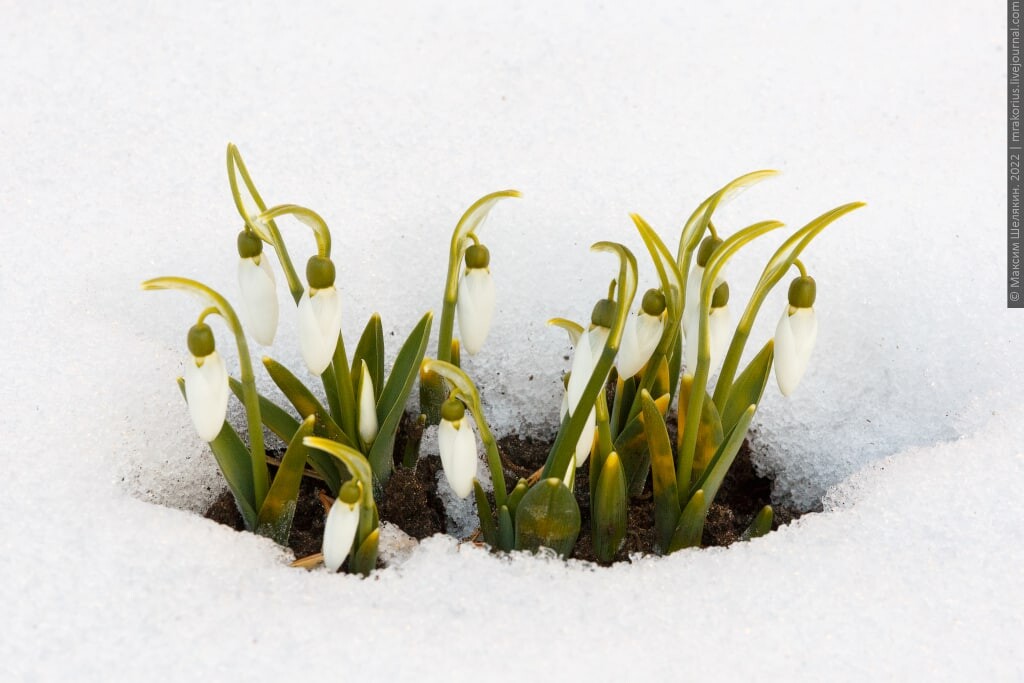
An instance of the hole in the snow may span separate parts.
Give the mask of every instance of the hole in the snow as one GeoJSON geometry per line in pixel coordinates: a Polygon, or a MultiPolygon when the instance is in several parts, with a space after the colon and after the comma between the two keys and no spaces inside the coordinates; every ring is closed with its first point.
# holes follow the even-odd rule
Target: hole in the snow
{"type": "MultiPolygon", "coordinates": [[[[401,461],[412,420],[406,414],[397,435],[395,469],[377,503],[381,521],[395,525],[414,539],[423,539],[438,533],[449,533],[449,520],[437,485],[442,465],[436,456],[421,457],[414,468],[403,468],[401,461]]],[[[762,507],[771,503],[772,479],[757,474],[752,463],[749,443],[745,441],[707,516],[703,539],[703,546],[726,546],[738,540],[762,507]]],[[[324,526],[324,510],[317,493],[328,491],[324,483],[313,476],[307,476],[302,483],[289,544],[298,559],[320,552],[324,526]]],[[[522,438],[514,434],[503,437],[498,442],[507,480],[512,485],[521,478],[525,478],[544,465],[552,440],[522,438]]],[[[627,537],[615,561],[625,560],[632,554],[651,554],[654,546],[654,501],[649,480],[641,495],[631,499],[628,509],[627,537]]],[[[585,465],[577,471],[575,488],[582,519],[580,534],[572,558],[595,561],[591,537],[588,469],[585,465]]],[[[205,517],[240,530],[245,527],[229,491],[225,490],[206,511],[205,517]]],[[[800,516],[803,512],[774,505],[773,530],[800,516]]]]}

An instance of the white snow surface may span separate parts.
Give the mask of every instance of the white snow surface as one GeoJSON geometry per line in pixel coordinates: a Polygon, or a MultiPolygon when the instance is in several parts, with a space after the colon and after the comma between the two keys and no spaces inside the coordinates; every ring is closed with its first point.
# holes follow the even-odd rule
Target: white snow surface
{"type": "MultiPolygon", "coordinates": [[[[6,3],[0,16],[0,202],[4,477],[0,478],[0,658],[3,680],[269,680],[373,677],[378,680],[772,679],[1021,679],[1024,531],[1020,340],[1024,317],[1004,308],[1005,4],[909,2],[567,3],[201,3],[6,3]],[[443,536],[412,547],[392,528],[391,565],[368,580],[290,569],[290,552],[195,515],[224,487],[208,450],[195,436],[174,382],[186,355],[185,332],[199,311],[187,296],[138,290],[147,277],[174,274],[199,278],[236,299],[234,238],[240,224],[228,193],[223,148],[237,142],[266,200],[311,206],[333,226],[346,333],[353,343],[369,313],[381,312],[391,356],[423,311],[439,309],[450,232],[465,207],[486,192],[516,187],[524,197],[499,204],[483,231],[500,300],[484,352],[464,364],[478,380],[494,431],[550,434],[558,409],[568,340],[544,322],[555,315],[584,320],[616,270],[613,259],[586,250],[597,239],[623,240],[638,253],[643,288],[655,278],[627,212],[640,212],[673,246],[679,227],[699,201],[732,177],[762,167],[784,171],[725,206],[717,223],[726,230],[777,217],[793,230],[829,208],[858,199],[870,204],[824,232],[804,257],[818,283],[819,339],[810,370],[795,395],[783,400],[771,384],[755,423],[760,467],[775,474],[779,502],[826,509],[752,543],[635,561],[607,569],[524,556],[501,559],[443,536]]],[[[743,251],[729,270],[735,302],[747,293],[781,233],[743,251]]],[[[285,308],[272,356],[299,369],[293,310],[285,308]]],[[[750,351],[770,334],[784,300],[783,285],[767,302],[750,351]]],[[[300,264],[314,247],[307,229],[287,224],[285,233],[300,264]]],[[[230,366],[237,361],[223,328],[215,328],[230,366]]]]}

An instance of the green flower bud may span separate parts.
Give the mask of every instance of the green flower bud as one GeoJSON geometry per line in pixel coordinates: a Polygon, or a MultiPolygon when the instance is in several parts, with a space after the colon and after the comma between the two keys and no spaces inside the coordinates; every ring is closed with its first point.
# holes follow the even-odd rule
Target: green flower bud
{"type": "Polygon", "coordinates": [[[337,500],[346,504],[352,505],[358,502],[361,496],[360,488],[356,481],[351,479],[342,484],[338,494],[337,500]]]}
{"type": "Polygon", "coordinates": [[[467,269],[478,269],[487,268],[489,264],[489,250],[484,246],[480,244],[474,244],[467,248],[465,255],[465,261],[467,269]]]}
{"type": "Polygon", "coordinates": [[[465,415],[465,406],[462,401],[457,398],[451,397],[444,402],[441,407],[441,416],[443,420],[454,423],[460,421],[465,415]]]}
{"type": "Polygon", "coordinates": [[[696,264],[701,268],[705,267],[713,252],[722,244],[722,240],[708,235],[701,243],[697,252],[696,264]]]}
{"type": "Polygon", "coordinates": [[[714,291],[712,302],[712,308],[720,308],[727,305],[730,293],[728,283],[724,282],[714,291]]]}
{"type": "Polygon", "coordinates": [[[336,274],[335,267],[333,263],[329,258],[317,256],[313,256],[308,260],[306,270],[306,277],[310,287],[314,289],[324,289],[334,285],[336,274]]]}
{"type": "Polygon", "coordinates": [[[796,308],[811,308],[815,302],[816,296],[816,284],[814,279],[809,276],[802,276],[794,279],[791,283],[788,292],[788,296],[789,304],[796,308]]]}
{"type": "Polygon", "coordinates": [[[237,241],[237,250],[241,258],[252,258],[261,254],[263,249],[263,242],[252,230],[247,227],[238,234],[237,241]]]}
{"type": "Polygon", "coordinates": [[[608,328],[610,328],[614,322],[615,316],[615,302],[609,299],[602,299],[597,302],[592,312],[591,320],[593,325],[608,328]]]}
{"type": "Polygon", "coordinates": [[[187,338],[188,349],[193,356],[197,358],[204,358],[214,352],[215,348],[215,342],[213,333],[211,329],[207,324],[200,322],[190,328],[187,338]]]}
{"type": "Polygon", "coordinates": [[[655,317],[660,316],[666,307],[666,300],[664,295],[660,289],[653,288],[646,291],[642,300],[642,309],[647,315],[655,317]]]}

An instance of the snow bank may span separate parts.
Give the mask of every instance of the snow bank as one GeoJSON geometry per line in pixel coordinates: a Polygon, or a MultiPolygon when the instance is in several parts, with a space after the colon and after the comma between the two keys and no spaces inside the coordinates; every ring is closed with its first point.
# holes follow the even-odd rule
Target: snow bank
{"type": "MultiPolygon", "coordinates": [[[[461,679],[515,657],[517,673],[576,676],[726,674],[851,677],[926,672],[934,677],[1022,674],[1012,655],[1020,624],[1021,509],[1020,370],[1011,353],[1024,319],[1003,308],[1002,75],[1002,6],[805,3],[654,5],[642,13],[591,3],[321,8],[317,3],[251,7],[183,2],[153,10],[117,1],[96,8],[26,5],[5,12],[0,137],[0,203],[4,208],[0,295],[8,341],[3,358],[6,475],[0,488],[9,511],[0,522],[0,656],[15,678],[264,678],[293,672],[461,679]],[[501,560],[437,537],[370,581],[288,570],[283,550],[195,516],[222,486],[211,459],[192,433],[173,379],[181,371],[185,332],[197,312],[185,296],[138,292],[139,281],[166,273],[197,277],[234,297],[234,213],[222,164],[226,141],[238,143],[266,199],[314,207],[333,226],[349,336],[376,310],[383,314],[387,342],[403,337],[425,309],[439,308],[448,237],[462,210],[483,193],[515,186],[525,197],[501,204],[483,232],[501,298],[489,345],[466,365],[479,380],[495,431],[548,432],[557,412],[565,338],[543,322],[554,315],[583,319],[614,273],[614,262],[586,251],[599,238],[625,241],[642,257],[642,285],[655,281],[626,215],[636,210],[671,241],[691,209],[718,185],[747,170],[770,167],[786,172],[726,206],[718,223],[729,230],[769,217],[797,227],[831,207],[861,198],[870,205],[828,230],[804,259],[819,283],[820,344],[799,392],[786,401],[770,389],[756,424],[763,467],[777,475],[777,499],[808,507],[826,497],[827,511],[748,545],[644,561],[603,571],[528,558],[501,560]]],[[[734,297],[748,290],[779,235],[751,248],[731,269],[734,297]]],[[[286,315],[272,355],[298,369],[293,321],[286,315]]],[[[755,337],[771,334],[781,293],[769,300],[755,337]]],[[[294,254],[313,248],[305,229],[288,228],[294,254]]]]}

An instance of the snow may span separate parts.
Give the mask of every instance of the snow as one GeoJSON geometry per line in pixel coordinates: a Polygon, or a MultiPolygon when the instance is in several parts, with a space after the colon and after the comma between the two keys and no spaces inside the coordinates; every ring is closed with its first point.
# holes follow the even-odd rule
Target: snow
{"type": "MultiPolygon", "coordinates": [[[[0,207],[4,440],[0,540],[0,659],[10,679],[269,679],[290,675],[427,679],[699,676],[781,678],[1020,678],[1022,534],[1021,367],[1015,357],[1024,319],[1005,308],[1002,161],[1005,59],[1003,5],[897,2],[653,3],[641,11],[599,2],[364,5],[198,3],[188,0],[162,7],[115,1],[94,7],[40,3],[5,6],[0,53],[0,207]],[[239,224],[227,189],[223,153],[227,141],[238,143],[266,200],[304,204],[324,215],[334,231],[346,336],[353,341],[372,311],[381,312],[391,354],[426,309],[439,311],[448,237],[463,209],[486,192],[515,187],[524,195],[499,204],[483,231],[500,300],[485,351],[464,364],[478,380],[494,432],[547,433],[557,414],[568,348],[564,334],[543,324],[553,315],[584,319],[617,265],[586,247],[600,238],[624,241],[640,257],[642,288],[655,280],[626,214],[638,211],[671,242],[691,208],[729,178],[761,167],[785,171],[723,208],[719,225],[728,230],[771,217],[796,228],[831,207],[858,199],[870,204],[826,231],[804,258],[818,282],[819,339],[807,377],[789,400],[770,389],[755,422],[761,467],[776,474],[778,500],[826,510],[749,544],[644,560],[606,570],[528,557],[499,558],[439,536],[410,549],[397,530],[384,530],[395,563],[369,580],[289,569],[290,555],[268,541],[213,524],[196,515],[221,489],[214,463],[193,432],[173,379],[180,373],[195,303],[177,293],[141,293],[137,283],[165,273],[196,277],[236,298],[234,239],[239,224]]],[[[780,235],[751,246],[729,269],[734,298],[748,290],[780,235]]],[[[285,310],[271,356],[300,371],[293,316],[285,310]]],[[[782,289],[768,300],[754,339],[769,335],[783,304],[782,289]]],[[[289,224],[285,232],[297,255],[313,249],[307,229],[289,224]]],[[[215,328],[230,368],[236,362],[222,328],[215,328]]]]}

